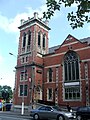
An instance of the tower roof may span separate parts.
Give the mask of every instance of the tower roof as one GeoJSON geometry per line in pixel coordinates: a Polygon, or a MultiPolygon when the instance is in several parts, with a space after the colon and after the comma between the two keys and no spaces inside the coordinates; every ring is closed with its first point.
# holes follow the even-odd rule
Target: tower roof
{"type": "Polygon", "coordinates": [[[31,24],[35,24],[36,22],[43,26],[48,30],[50,30],[49,26],[48,25],[48,20],[43,21],[41,17],[40,19],[38,16],[38,13],[36,11],[34,14],[34,17],[30,18],[30,17],[27,18],[29,19],[25,21],[24,19],[21,19],[21,25],[17,28],[21,29],[27,25],[31,24]]]}

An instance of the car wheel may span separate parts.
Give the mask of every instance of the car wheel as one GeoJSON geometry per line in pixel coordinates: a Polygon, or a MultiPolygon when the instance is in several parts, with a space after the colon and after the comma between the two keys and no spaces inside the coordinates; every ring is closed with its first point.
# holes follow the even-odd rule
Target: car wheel
{"type": "Polygon", "coordinates": [[[59,115],[57,119],[58,120],[65,120],[64,116],[60,115],[59,115]]]}
{"type": "Polygon", "coordinates": [[[34,120],[39,120],[39,115],[38,114],[34,114],[34,120]]]}
{"type": "Polygon", "coordinates": [[[82,120],[82,118],[79,114],[77,117],[77,120],[82,120]]]}

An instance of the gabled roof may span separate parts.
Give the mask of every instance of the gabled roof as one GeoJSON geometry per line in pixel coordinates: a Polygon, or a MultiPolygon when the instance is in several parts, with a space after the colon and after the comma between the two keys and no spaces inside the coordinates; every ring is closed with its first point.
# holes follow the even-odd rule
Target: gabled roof
{"type": "Polygon", "coordinates": [[[41,19],[38,17],[38,13],[36,11],[34,14],[34,18],[33,16],[32,18],[28,17],[28,20],[21,19],[21,25],[17,28],[21,29],[29,25],[30,25],[34,24],[39,23],[39,25],[40,25],[47,29],[47,30],[51,30],[48,25],[48,21],[47,20],[43,21],[41,17],[41,19]]]}
{"type": "Polygon", "coordinates": [[[57,49],[69,38],[67,37],[72,37],[79,41],[83,43],[87,42],[87,44],[90,44],[90,37],[84,38],[79,40],[74,37],[73,36],[69,34],[66,38],[64,42],[60,45],[54,46],[49,48],[49,54],[54,53],[56,49],[57,49]]]}

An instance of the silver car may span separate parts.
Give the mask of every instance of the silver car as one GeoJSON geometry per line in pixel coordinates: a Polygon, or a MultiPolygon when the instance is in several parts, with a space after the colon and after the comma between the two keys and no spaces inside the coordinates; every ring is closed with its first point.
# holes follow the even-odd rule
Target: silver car
{"type": "Polygon", "coordinates": [[[32,116],[34,120],[47,119],[63,120],[70,120],[71,119],[72,120],[76,118],[76,115],[74,113],[70,112],[63,111],[57,106],[42,106],[36,109],[31,110],[30,112],[30,116],[32,116]]]}

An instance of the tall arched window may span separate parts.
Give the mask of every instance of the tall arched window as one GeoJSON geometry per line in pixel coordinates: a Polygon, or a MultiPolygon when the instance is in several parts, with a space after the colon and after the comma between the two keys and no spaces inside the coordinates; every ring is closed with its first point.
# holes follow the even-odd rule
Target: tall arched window
{"type": "Polygon", "coordinates": [[[31,43],[31,31],[29,29],[28,34],[28,45],[32,44],[31,43]]]}
{"type": "Polygon", "coordinates": [[[72,51],[70,51],[65,55],[64,60],[64,77],[65,75],[64,79],[65,77],[64,81],[78,81],[79,79],[79,61],[78,57],[76,53],[72,51]]]}
{"type": "Polygon", "coordinates": [[[47,72],[47,80],[48,82],[52,82],[53,78],[53,72],[52,68],[49,68],[47,72]]]}
{"type": "Polygon", "coordinates": [[[45,39],[46,35],[44,33],[43,38],[43,48],[45,48],[45,39]]]}
{"type": "Polygon", "coordinates": [[[26,33],[24,31],[23,38],[23,47],[25,47],[26,43],[26,33]]]}
{"type": "Polygon", "coordinates": [[[42,45],[41,44],[41,36],[39,31],[38,36],[38,46],[42,45]]]}
{"type": "Polygon", "coordinates": [[[64,85],[64,94],[65,100],[79,100],[80,98],[80,83],[79,85],[80,80],[78,79],[80,79],[79,74],[79,59],[77,54],[73,51],[70,51],[66,53],[64,57],[64,68],[63,66],[64,70],[64,80],[65,84],[64,85]],[[78,84],[75,84],[76,83],[78,84]]]}

